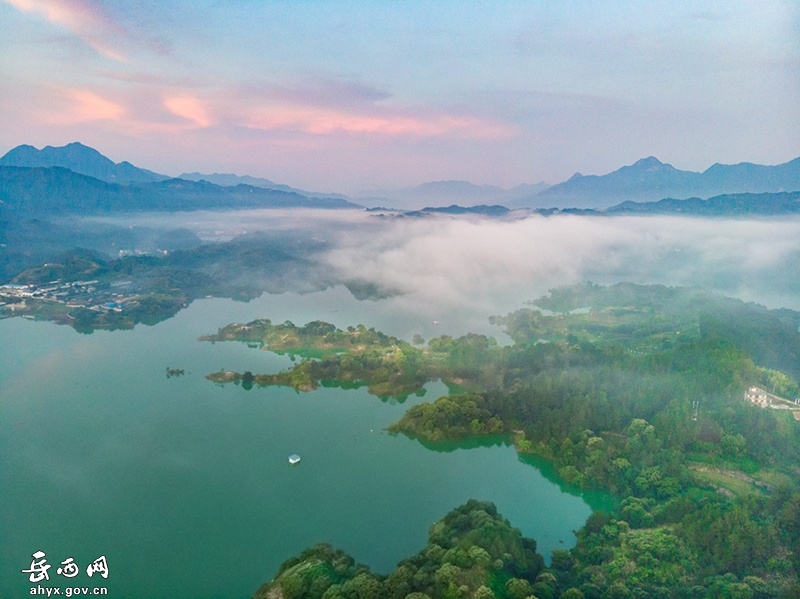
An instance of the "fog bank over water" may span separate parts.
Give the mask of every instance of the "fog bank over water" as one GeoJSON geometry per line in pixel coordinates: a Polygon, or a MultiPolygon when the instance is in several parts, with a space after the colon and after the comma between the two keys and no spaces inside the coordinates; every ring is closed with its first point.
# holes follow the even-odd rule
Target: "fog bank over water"
{"type": "Polygon", "coordinates": [[[800,307],[800,218],[786,221],[717,220],[679,217],[596,217],[564,215],[510,221],[437,218],[397,222],[375,234],[341,237],[340,246],[324,258],[344,277],[360,277],[406,294],[408,302],[419,302],[420,307],[441,302],[482,305],[486,311],[537,297],[555,286],[588,280],[602,284],[622,281],[700,286],[774,307],[800,307]]]}
{"type": "Polygon", "coordinates": [[[226,240],[240,235],[258,233],[279,235],[289,245],[293,239],[317,239],[325,242],[325,251],[315,256],[332,282],[373,284],[385,297],[386,310],[396,311],[399,322],[404,314],[441,322],[441,333],[456,334],[445,327],[449,316],[457,312],[460,324],[474,323],[473,329],[485,329],[488,315],[506,313],[546,293],[550,288],[582,281],[604,284],[623,281],[704,287],[773,308],[784,307],[800,310],[800,218],[773,220],[710,219],[667,216],[631,216],[613,217],[569,215],[537,216],[508,220],[468,216],[435,215],[422,218],[381,218],[361,211],[262,210],[248,211],[142,215],[132,218],[102,220],[123,226],[187,227],[206,239],[226,240]]]}

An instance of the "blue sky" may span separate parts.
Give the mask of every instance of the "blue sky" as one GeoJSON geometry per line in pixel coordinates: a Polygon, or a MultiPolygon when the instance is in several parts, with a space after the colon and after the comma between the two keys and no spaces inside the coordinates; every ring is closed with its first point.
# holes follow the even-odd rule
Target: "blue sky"
{"type": "Polygon", "coordinates": [[[385,1],[203,1],[0,0],[0,154],[19,144],[60,145],[79,139],[114,159],[173,175],[188,171],[245,173],[308,189],[356,193],[364,189],[404,187],[431,180],[460,179],[503,186],[564,180],[574,172],[603,174],[650,154],[683,169],[703,170],[715,162],[779,164],[800,155],[800,5],[795,0],[702,2],[385,1]]]}

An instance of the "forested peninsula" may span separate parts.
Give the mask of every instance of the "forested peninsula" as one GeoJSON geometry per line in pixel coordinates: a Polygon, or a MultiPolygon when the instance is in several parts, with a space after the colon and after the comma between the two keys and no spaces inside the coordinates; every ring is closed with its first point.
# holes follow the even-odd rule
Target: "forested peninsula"
{"type": "Polygon", "coordinates": [[[534,558],[506,558],[487,522],[500,518],[490,504],[461,507],[432,528],[429,548],[402,563],[388,576],[375,575],[329,547],[315,548],[288,562],[260,596],[413,598],[436,597],[553,597],[800,597],[800,466],[800,406],[794,402],[800,395],[800,314],[787,310],[773,310],[699,290],[622,284],[607,287],[585,284],[559,289],[510,314],[492,318],[514,341],[506,347],[483,335],[446,336],[409,343],[361,326],[341,330],[327,323],[273,325],[268,319],[224,328],[203,340],[236,340],[303,358],[288,371],[274,374],[226,371],[209,375],[210,380],[253,386],[280,384],[307,391],[319,385],[365,386],[376,396],[402,398],[419,391],[427,381],[441,379],[452,389],[450,395],[412,407],[390,430],[431,441],[499,433],[512,435],[518,451],[547,457],[567,483],[609,490],[621,499],[614,513],[594,513],[587,521],[571,551],[556,550],[547,569],[534,558]]]}

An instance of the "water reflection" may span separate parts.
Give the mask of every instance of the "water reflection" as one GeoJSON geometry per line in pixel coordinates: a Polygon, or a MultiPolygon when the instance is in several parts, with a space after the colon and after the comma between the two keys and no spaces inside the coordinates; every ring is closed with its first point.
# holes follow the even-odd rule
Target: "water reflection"
{"type": "MultiPolygon", "coordinates": [[[[566,483],[557,473],[556,468],[552,462],[539,456],[528,454],[517,454],[518,461],[537,470],[545,479],[559,488],[561,492],[584,499],[594,510],[611,511],[615,508],[617,499],[605,491],[597,489],[585,489],[566,483]]],[[[461,439],[440,440],[432,441],[404,433],[391,433],[397,435],[401,435],[414,440],[427,450],[439,453],[452,453],[463,450],[471,450],[483,448],[513,447],[512,435],[505,434],[474,436],[461,439]]]]}
{"type": "Polygon", "coordinates": [[[433,441],[414,436],[401,433],[410,438],[415,440],[428,450],[441,453],[451,453],[460,450],[466,450],[479,448],[500,447],[508,447],[512,445],[511,438],[509,434],[474,436],[456,440],[439,440],[433,441]]]}

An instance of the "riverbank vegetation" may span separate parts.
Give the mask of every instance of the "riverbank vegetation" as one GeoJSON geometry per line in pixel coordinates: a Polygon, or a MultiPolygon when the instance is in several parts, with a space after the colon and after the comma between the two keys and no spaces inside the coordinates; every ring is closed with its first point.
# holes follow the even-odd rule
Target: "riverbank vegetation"
{"type": "MultiPolygon", "coordinates": [[[[796,597],[800,562],[800,472],[800,422],[788,403],[783,409],[762,408],[746,400],[743,392],[753,385],[791,400],[799,396],[800,352],[799,314],[785,310],[772,310],[694,290],[625,284],[603,287],[588,284],[557,290],[526,308],[493,320],[504,328],[515,344],[503,348],[484,336],[440,337],[419,348],[366,329],[360,342],[357,328],[343,332],[317,322],[301,333],[286,324],[261,330],[249,337],[230,328],[222,337],[264,343],[266,348],[312,347],[329,353],[320,359],[304,359],[282,377],[305,375],[315,384],[323,379],[364,382],[390,392],[405,392],[434,378],[461,384],[463,392],[414,406],[389,430],[432,441],[503,432],[513,435],[518,451],[551,459],[563,480],[579,486],[604,488],[620,496],[619,508],[612,514],[597,513],[590,517],[571,551],[556,551],[548,574],[555,580],[551,590],[528,593],[537,597],[796,597]],[[402,380],[407,386],[390,384],[402,380]]],[[[430,596],[479,596],[469,584],[467,590],[432,588],[430,596]]],[[[516,596],[504,587],[487,585],[494,597],[516,596]]],[[[382,592],[373,595],[347,594],[342,596],[393,596],[382,592]]]]}

